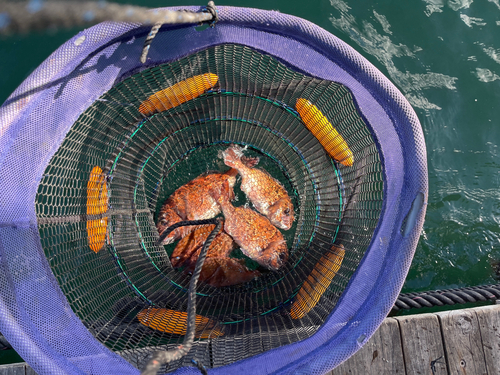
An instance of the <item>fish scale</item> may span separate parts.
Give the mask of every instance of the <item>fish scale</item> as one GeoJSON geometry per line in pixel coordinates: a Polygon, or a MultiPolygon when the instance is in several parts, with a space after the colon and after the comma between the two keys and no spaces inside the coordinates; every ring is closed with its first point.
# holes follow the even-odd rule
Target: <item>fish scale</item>
{"type": "Polygon", "coordinates": [[[268,218],[272,224],[281,229],[287,230],[291,228],[294,220],[294,208],[290,198],[285,188],[267,172],[261,169],[247,166],[243,161],[243,148],[233,145],[223,152],[224,159],[224,163],[232,168],[236,169],[242,178],[241,189],[259,212],[268,218]]]}
{"type": "Polygon", "coordinates": [[[271,224],[267,218],[247,207],[234,207],[229,200],[229,186],[226,182],[221,189],[212,189],[210,193],[218,202],[225,218],[224,229],[234,240],[240,247],[243,253],[263,266],[272,270],[277,270],[285,263],[288,258],[288,248],[283,236],[279,230],[271,224]]]}
{"type": "MultiPolygon", "coordinates": [[[[215,287],[221,287],[239,284],[247,282],[260,275],[260,272],[249,270],[245,265],[243,259],[234,259],[230,258],[230,254],[235,247],[233,239],[226,233],[222,231],[216,235],[209,248],[206,259],[201,271],[199,280],[215,287]]],[[[189,273],[193,272],[201,250],[206,240],[215,227],[215,225],[201,226],[179,241],[170,258],[174,267],[186,267],[184,271],[189,273]]]]}
{"type": "MultiPolygon", "coordinates": [[[[221,212],[215,200],[207,193],[211,188],[222,185],[226,180],[231,188],[234,186],[236,179],[231,171],[227,173],[212,173],[200,176],[177,189],[167,200],[160,210],[159,219],[157,225],[157,229],[160,234],[170,226],[184,220],[200,220],[213,218],[221,212]]],[[[168,244],[184,237],[195,228],[190,226],[188,227],[182,227],[175,230],[165,238],[164,244],[168,244]]]]}

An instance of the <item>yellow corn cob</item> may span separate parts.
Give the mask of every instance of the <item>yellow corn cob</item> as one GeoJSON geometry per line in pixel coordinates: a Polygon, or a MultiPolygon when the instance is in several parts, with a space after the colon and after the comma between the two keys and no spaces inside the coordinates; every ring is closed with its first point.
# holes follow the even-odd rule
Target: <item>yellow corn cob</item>
{"type": "Polygon", "coordinates": [[[296,108],[302,120],[306,126],[322,145],[330,156],[345,166],[352,166],[354,161],[353,153],[351,151],[343,138],[316,106],[306,99],[299,98],[296,103],[296,108]]]}
{"type": "Polygon", "coordinates": [[[343,245],[338,246],[334,245],[331,252],[329,252],[322,257],[315,266],[313,270],[306,280],[296,296],[294,301],[291,306],[290,316],[294,319],[300,319],[303,317],[319,302],[320,298],[329,286],[341,266],[345,253],[343,245]]]}
{"type": "Polygon", "coordinates": [[[218,76],[210,73],[199,75],[187,79],[167,88],[157,92],[141,103],[138,110],[143,114],[149,116],[156,113],[168,110],[199,96],[216,84],[218,80],[218,76]]]}
{"type": "MultiPolygon", "coordinates": [[[[179,335],[185,335],[187,331],[187,313],[163,308],[149,308],[141,311],[137,316],[138,320],[144,325],[153,329],[168,333],[179,335]]],[[[224,334],[221,327],[220,327],[211,319],[196,314],[195,321],[195,337],[204,339],[208,338],[221,336],[224,334]]]]}
{"type": "MultiPolygon", "coordinates": [[[[95,215],[105,213],[108,207],[108,202],[107,187],[105,178],[102,174],[102,170],[99,166],[95,166],[91,171],[89,180],[87,186],[87,215],[95,215]]],[[[96,253],[104,247],[108,220],[107,218],[101,218],[103,219],[88,220],[86,225],[87,227],[88,240],[90,248],[96,253]]]]}

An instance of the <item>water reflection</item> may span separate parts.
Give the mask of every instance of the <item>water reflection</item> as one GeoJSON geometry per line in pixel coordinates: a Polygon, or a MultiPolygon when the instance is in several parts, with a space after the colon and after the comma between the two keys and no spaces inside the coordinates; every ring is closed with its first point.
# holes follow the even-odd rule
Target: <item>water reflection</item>
{"type": "Polygon", "coordinates": [[[330,0],[333,12],[329,18],[336,34],[359,51],[382,71],[403,93],[415,109],[421,121],[427,144],[430,189],[424,230],[403,291],[427,290],[495,283],[495,270],[492,264],[500,264],[500,157],[497,150],[500,139],[500,109],[498,105],[500,70],[500,52],[496,36],[499,31],[500,0],[491,0],[477,4],[470,0],[423,0],[402,5],[386,2],[375,3],[338,0],[330,0]]]}
{"type": "Polygon", "coordinates": [[[391,39],[392,32],[386,17],[373,10],[374,16],[382,28],[382,33],[379,32],[374,24],[365,20],[357,21],[353,15],[349,13],[350,7],[343,0],[331,0],[332,6],[339,11],[339,17],[330,17],[333,26],[349,35],[365,52],[374,57],[386,68],[390,79],[397,85],[414,107],[425,109],[442,109],[438,105],[429,101],[422,91],[429,88],[444,88],[452,90],[456,89],[455,84],[457,78],[440,73],[429,72],[421,73],[412,73],[398,69],[395,62],[396,58],[409,57],[413,59],[418,59],[418,53],[423,49],[417,46],[410,47],[400,43],[394,43],[391,39]]]}
{"type": "Polygon", "coordinates": [[[500,79],[500,77],[496,74],[492,72],[488,69],[482,68],[476,68],[476,74],[480,82],[491,82],[500,79]]]}
{"type": "Polygon", "coordinates": [[[460,14],[460,17],[465,24],[469,27],[478,26],[485,26],[486,24],[483,19],[474,17],[469,17],[468,15],[464,14],[460,14]]]}

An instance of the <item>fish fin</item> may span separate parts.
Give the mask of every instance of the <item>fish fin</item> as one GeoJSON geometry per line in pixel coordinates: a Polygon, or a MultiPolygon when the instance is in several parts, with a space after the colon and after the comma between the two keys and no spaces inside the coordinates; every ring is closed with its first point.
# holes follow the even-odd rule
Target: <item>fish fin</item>
{"type": "Polygon", "coordinates": [[[229,183],[226,179],[222,184],[209,188],[208,193],[214,200],[220,204],[221,203],[230,200],[234,197],[234,191],[229,187],[229,183]]]}
{"type": "Polygon", "coordinates": [[[254,271],[250,270],[242,263],[239,260],[230,258],[211,258],[206,260],[210,265],[205,274],[204,275],[203,269],[199,279],[202,280],[202,276],[204,276],[203,281],[214,287],[221,287],[234,285],[248,282],[260,275],[260,271],[254,271]]]}
{"type": "Polygon", "coordinates": [[[282,240],[275,240],[277,241],[270,242],[264,250],[258,260],[254,259],[261,265],[273,271],[276,271],[283,266],[288,259],[288,250],[287,246],[286,241],[282,240]]]}
{"type": "Polygon", "coordinates": [[[225,173],[227,175],[231,177],[236,177],[238,174],[238,170],[234,168],[231,168],[230,170],[225,173]]]}
{"type": "Polygon", "coordinates": [[[186,261],[190,260],[194,253],[198,252],[202,243],[199,239],[195,230],[180,240],[173,252],[170,258],[171,263],[174,268],[177,268],[185,265],[186,261]]]}
{"type": "Polygon", "coordinates": [[[242,156],[241,159],[241,161],[246,167],[251,168],[255,167],[258,163],[259,163],[260,159],[259,157],[252,157],[242,156]]]}

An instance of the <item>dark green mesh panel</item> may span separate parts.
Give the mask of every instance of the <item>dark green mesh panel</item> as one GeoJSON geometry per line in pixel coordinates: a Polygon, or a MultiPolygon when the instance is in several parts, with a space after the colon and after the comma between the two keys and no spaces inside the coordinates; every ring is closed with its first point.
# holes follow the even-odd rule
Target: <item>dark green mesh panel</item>
{"type": "MultiPolygon", "coordinates": [[[[74,125],[49,165],[40,184],[36,203],[42,243],[51,268],[71,306],[93,335],[110,348],[121,353],[139,367],[153,346],[173,347],[183,340],[182,336],[155,331],[140,324],[135,317],[142,309],[153,306],[185,311],[189,276],[171,268],[169,257],[175,246],[156,246],[155,217],[165,200],[175,189],[207,171],[228,171],[219,154],[232,143],[248,147],[245,154],[260,157],[259,165],[284,185],[296,209],[296,220],[290,231],[282,231],[290,248],[290,259],[278,272],[269,272],[246,284],[218,289],[205,284],[198,287],[197,313],[210,318],[224,327],[224,336],[197,341],[188,358],[195,356],[208,366],[220,366],[308,337],[315,332],[332,310],[369,245],[382,208],[383,180],[378,152],[370,133],[356,109],[350,92],[342,85],[305,76],[287,67],[273,58],[239,45],[224,45],[208,49],[175,62],[148,69],[125,79],[90,106],[74,125]],[[346,252],[341,268],[315,308],[302,319],[293,321],[289,314],[290,303],[318,261],[334,243],[344,245],[346,252]],[[302,123],[293,106],[300,96],[317,105],[347,141],[354,155],[354,167],[345,167],[334,162],[302,123]],[[145,118],[137,110],[140,103],[154,93],[192,76],[214,72],[219,78],[218,88],[170,110],[145,118]],[[87,183],[93,166],[100,166],[108,177],[109,213],[106,247],[96,254],[89,248],[86,227],[87,183]]],[[[249,204],[236,183],[236,205],[249,204]]],[[[168,369],[176,368],[184,362],[180,361],[168,369]]],[[[247,259],[250,269],[257,265],[247,259]]]]}

